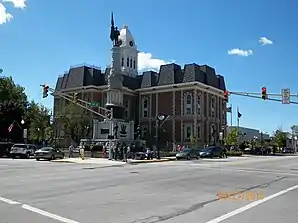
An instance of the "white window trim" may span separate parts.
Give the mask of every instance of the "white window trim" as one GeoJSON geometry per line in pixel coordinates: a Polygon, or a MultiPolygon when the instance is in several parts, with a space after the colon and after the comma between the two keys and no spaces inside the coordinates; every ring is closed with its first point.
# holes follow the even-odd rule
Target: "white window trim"
{"type": "Polygon", "coordinates": [[[143,97],[145,98],[142,98],[142,117],[145,117],[145,118],[148,117],[149,117],[149,99],[147,97],[143,97]],[[147,108],[144,108],[144,103],[147,99],[147,108]],[[146,117],[144,116],[144,112],[147,112],[147,116],[146,117]]]}
{"type": "Polygon", "coordinates": [[[189,137],[187,137],[187,130],[189,127],[191,131],[190,132],[190,137],[192,135],[193,131],[193,125],[191,124],[185,124],[184,127],[184,139],[186,140],[191,138],[189,137]]]}
{"type": "Polygon", "coordinates": [[[188,92],[185,94],[184,103],[184,114],[187,115],[192,115],[193,113],[193,97],[192,93],[188,92]],[[187,103],[187,98],[190,96],[191,102],[190,100],[190,104],[187,103]],[[187,109],[190,109],[190,114],[187,113],[187,109]]]}

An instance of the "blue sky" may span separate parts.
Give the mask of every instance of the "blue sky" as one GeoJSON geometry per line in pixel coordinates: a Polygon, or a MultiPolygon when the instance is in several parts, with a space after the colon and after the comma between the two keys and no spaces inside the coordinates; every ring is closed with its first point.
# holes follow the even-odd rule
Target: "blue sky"
{"type": "MultiPolygon", "coordinates": [[[[207,64],[214,67],[218,73],[225,77],[227,88],[231,91],[261,92],[261,87],[266,86],[269,93],[279,93],[282,88],[290,88],[293,94],[297,94],[298,72],[296,66],[298,62],[298,47],[297,43],[298,35],[297,23],[298,19],[298,1],[294,0],[275,1],[263,0],[186,0],[182,1],[158,0],[145,1],[91,0],[80,1],[66,0],[47,1],[33,0],[25,1],[26,7],[22,7],[22,0],[0,0],[4,4],[0,6],[0,50],[0,65],[4,70],[4,74],[12,77],[19,84],[25,86],[29,97],[52,108],[52,98],[42,99],[40,84],[45,83],[54,87],[57,77],[68,70],[70,66],[84,63],[93,64],[104,68],[109,62],[111,44],[109,38],[110,12],[114,11],[116,25],[122,27],[125,23],[130,27],[140,51],[146,53],[150,53],[155,60],[150,60],[147,54],[142,54],[143,63],[153,67],[164,62],[175,60],[180,65],[187,63],[207,64]],[[247,56],[229,55],[228,50],[236,49],[251,50],[253,54],[247,56]],[[258,42],[261,37],[265,37],[273,42],[273,44],[262,45],[258,42]],[[12,15],[4,22],[4,9],[12,15]],[[10,2],[20,3],[14,5],[10,2]]],[[[297,105],[283,105],[277,102],[265,101],[237,96],[231,96],[230,101],[233,105],[234,117],[232,124],[236,124],[236,111],[237,105],[243,115],[240,121],[240,125],[259,129],[271,133],[276,127],[281,127],[286,130],[293,124],[297,124],[297,105]]]]}

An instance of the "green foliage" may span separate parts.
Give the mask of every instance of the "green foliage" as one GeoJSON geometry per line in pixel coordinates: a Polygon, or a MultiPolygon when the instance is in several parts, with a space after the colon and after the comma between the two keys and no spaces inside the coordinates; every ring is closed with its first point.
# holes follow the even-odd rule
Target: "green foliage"
{"type": "Polygon", "coordinates": [[[72,103],[67,104],[64,109],[59,115],[60,123],[66,135],[68,136],[73,140],[77,142],[83,137],[86,136],[88,130],[86,127],[89,125],[90,121],[82,108],[72,103]]]}
{"type": "Polygon", "coordinates": [[[39,142],[43,140],[44,139],[48,141],[52,138],[52,127],[50,123],[50,110],[44,106],[34,102],[35,101],[31,101],[28,106],[25,118],[25,122],[28,123],[28,135],[29,139],[39,142]]]}
{"type": "Polygon", "coordinates": [[[27,97],[24,91],[24,88],[19,85],[15,84],[12,77],[0,77],[0,138],[9,138],[14,141],[20,141],[22,138],[22,130],[18,127],[13,128],[13,130],[10,134],[7,130],[9,126],[14,120],[20,123],[25,113],[27,105],[27,97]]]}
{"type": "Polygon", "coordinates": [[[191,134],[190,140],[190,144],[194,146],[196,145],[197,141],[196,137],[195,137],[192,135],[191,134]]]}
{"type": "Polygon", "coordinates": [[[279,147],[285,147],[286,145],[287,134],[289,133],[285,132],[284,132],[280,129],[279,129],[275,131],[274,136],[274,143],[279,147]]]}
{"type": "Polygon", "coordinates": [[[238,141],[238,130],[237,128],[233,128],[227,135],[224,140],[225,144],[225,145],[232,146],[233,146],[237,145],[238,141]]]}

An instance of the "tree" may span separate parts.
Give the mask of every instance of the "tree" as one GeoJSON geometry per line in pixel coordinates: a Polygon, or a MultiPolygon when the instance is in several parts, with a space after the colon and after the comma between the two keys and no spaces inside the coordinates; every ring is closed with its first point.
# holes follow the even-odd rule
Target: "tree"
{"type": "Polygon", "coordinates": [[[22,86],[15,84],[12,77],[0,77],[0,138],[9,139],[13,141],[22,141],[22,129],[18,125],[24,117],[27,105],[27,97],[22,86]],[[8,131],[8,127],[14,122],[17,124],[13,128],[11,132],[8,131]]]}
{"type": "Polygon", "coordinates": [[[190,144],[193,146],[195,146],[197,142],[197,140],[195,136],[191,135],[190,138],[190,144]]]}
{"type": "Polygon", "coordinates": [[[286,142],[288,133],[287,132],[283,132],[281,129],[277,129],[274,134],[274,137],[273,138],[276,145],[281,148],[281,147],[285,147],[286,146],[286,142]]]}
{"type": "Polygon", "coordinates": [[[52,131],[53,133],[52,127],[50,121],[50,110],[44,106],[37,103],[33,101],[31,101],[28,106],[25,118],[25,122],[28,129],[28,133],[29,139],[30,139],[36,142],[42,142],[40,141],[45,140],[49,141],[52,137],[52,131]]]}
{"type": "Polygon", "coordinates": [[[238,144],[238,130],[237,128],[233,128],[227,135],[224,140],[225,144],[226,145],[230,146],[234,146],[238,144]]]}
{"type": "Polygon", "coordinates": [[[88,134],[87,133],[86,131],[90,129],[89,122],[90,124],[90,120],[88,117],[85,113],[85,110],[78,106],[72,103],[68,103],[70,104],[66,105],[64,110],[55,118],[59,118],[60,122],[60,126],[62,127],[65,134],[65,135],[69,137],[76,142],[79,142],[81,138],[88,134]]]}

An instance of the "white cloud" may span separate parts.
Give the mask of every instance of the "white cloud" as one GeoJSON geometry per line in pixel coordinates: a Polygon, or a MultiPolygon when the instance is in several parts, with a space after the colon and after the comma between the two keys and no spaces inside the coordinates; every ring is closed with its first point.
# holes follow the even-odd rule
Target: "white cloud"
{"type": "Polygon", "coordinates": [[[15,8],[20,8],[22,9],[26,7],[26,1],[28,0],[3,0],[1,1],[11,3],[13,4],[15,8]]]}
{"type": "Polygon", "coordinates": [[[161,59],[153,58],[151,53],[139,52],[138,55],[138,69],[141,70],[153,70],[157,71],[159,70],[161,65],[172,63],[174,62],[172,61],[165,61],[161,59]]]}
{"type": "Polygon", "coordinates": [[[10,13],[7,12],[5,7],[1,2],[0,4],[0,25],[3,24],[4,24],[10,21],[13,17],[10,13]]]}
{"type": "Polygon", "coordinates": [[[251,50],[244,50],[237,48],[233,49],[232,49],[228,51],[228,54],[231,55],[245,56],[246,57],[253,54],[253,51],[251,50]]]}
{"type": "Polygon", "coordinates": [[[269,38],[263,37],[262,36],[259,40],[259,43],[262,45],[269,45],[273,44],[273,41],[268,39],[269,38]]]}

